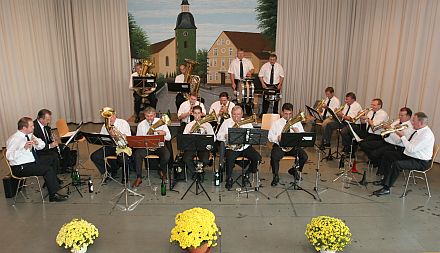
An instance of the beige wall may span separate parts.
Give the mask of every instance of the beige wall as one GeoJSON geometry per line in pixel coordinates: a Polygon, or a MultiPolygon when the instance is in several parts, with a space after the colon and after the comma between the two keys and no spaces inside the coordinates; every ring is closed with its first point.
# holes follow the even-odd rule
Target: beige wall
{"type": "Polygon", "coordinates": [[[155,66],[152,70],[152,73],[161,74],[166,75],[167,73],[170,74],[174,73],[176,70],[176,47],[175,40],[173,40],[173,41],[160,51],[154,54],[152,54],[152,62],[153,60],[155,66]],[[168,55],[168,67],[166,64],[166,58],[168,55]]]}

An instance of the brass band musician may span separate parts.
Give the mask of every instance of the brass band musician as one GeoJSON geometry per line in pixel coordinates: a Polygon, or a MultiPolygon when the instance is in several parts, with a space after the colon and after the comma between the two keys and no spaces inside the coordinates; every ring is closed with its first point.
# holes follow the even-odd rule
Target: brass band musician
{"type": "Polygon", "coordinates": [[[240,80],[242,80],[246,77],[251,77],[253,73],[254,69],[254,67],[252,63],[249,59],[245,58],[245,54],[243,49],[239,48],[237,51],[237,56],[231,63],[229,67],[228,72],[229,73],[233,91],[236,91],[237,87],[238,83],[239,85],[240,80]]]}
{"type": "MultiPolygon", "coordinates": [[[[142,72],[142,64],[143,63],[139,62],[135,64],[135,72],[131,74],[130,80],[129,83],[129,89],[133,91],[134,102],[135,122],[139,122],[140,118],[139,116],[141,112],[142,104],[142,98],[135,90],[134,92],[133,82],[133,77],[139,77],[142,72]]],[[[156,108],[157,102],[158,101],[156,97],[155,92],[153,92],[148,96],[149,106],[156,108]]]]}
{"type": "MultiPolygon", "coordinates": [[[[278,94],[281,91],[284,79],[284,70],[281,64],[277,63],[277,54],[270,54],[268,63],[267,61],[261,68],[258,75],[263,89],[272,89],[277,90],[278,94]]],[[[269,101],[264,98],[262,104],[263,108],[262,113],[263,114],[267,113],[269,106],[269,101]]],[[[273,107],[273,113],[276,114],[278,113],[278,106],[279,100],[275,100],[273,107]]]]}
{"type": "Polygon", "coordinates": [[[186,124],[193,120],[193,112],[192,110],[194,106],[199,105],[202,109],[202,115],[203,117],[206,113],[205,107],[203,103],[197,100],[198,96],[199,95],[195,93],[191,93],[188,100],[182,103],[179,108],[177,113],[178,117],[178,118],[181,122],[181,131],[179,132],[183,132],[184,128],[185,128],[186,124]]]}

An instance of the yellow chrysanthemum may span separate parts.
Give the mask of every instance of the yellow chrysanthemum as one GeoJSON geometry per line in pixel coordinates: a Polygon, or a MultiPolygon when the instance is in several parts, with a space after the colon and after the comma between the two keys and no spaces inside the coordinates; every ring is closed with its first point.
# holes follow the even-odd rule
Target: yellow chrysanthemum
{"type": "Polygon", "coordinates": [[[92,224],[82,219],[72,219],[72,221],[63,225],[60,230],[56,238],[56,243],[60,246],[66,248],[73,248],[79,250],[81,247],[86,246],[93,244],[94,240],[99,236],[99,232],[97,228],[92,224]]]}
{"type": "Polygon", "coordinates": [[[305,234],[310,242],[315,248],[317,251],[324,250],[330,250],[343,251],[344,247],[351,242],[351,234],[349,229],[342,220],[335,218],[327,216],[317,216],[319,217],[312,218],[311,222],[307,225],[305,234]]]}

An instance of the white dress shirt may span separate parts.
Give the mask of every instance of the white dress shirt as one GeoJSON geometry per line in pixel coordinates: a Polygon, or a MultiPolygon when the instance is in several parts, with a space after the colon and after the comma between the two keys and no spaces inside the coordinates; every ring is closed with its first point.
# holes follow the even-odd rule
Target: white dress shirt
{"type": "Polygon", "coordinates": [[[184,76],[184,74],[179,74],[181,75],[177,75],[175,78],[175,83],[185,83],[184,76]]]}
{"type": "MultiPolygon", "coordinates": [[[[269,131],[268,135],[268,139],[269,141],[278,145],[279,145],[278,136],[282,134],[282,130],[286,124],[287,122],[287,120],[283,118],[280,118],[273,123],[269,131]]],[[[295,127],[298,131],[299,132],[304,132],[303,126],[302,126],[301,122],[298,122],[296,123],[290,127],[290,133],[294,133],[295,132],[294,129],[295,127]]]]}
{"type": "MultiPolygon", "coordinates": [[[[137,136],[147,136],[147,133],[150,128],[150,125],[146,119],[143,120],[143,121],[138,124],[137,131],[137,136]]],[[[167,125],[163,125],[155,129],[165,131],[166,134],[165,135],[164,139],[167,141],[171,140],[171,136],[170,131],[167,125]]],[[[161,119],[157,118],[154,118],[152,125],[153,125],[159,120],[161,119]]]]}
{"type": "Polygon", "coordinates": [[[133,88],[133,77],[137,77],[139,76],[138,72],[133,72],[135,73],[132,73],[130,78],[129,85],[129,89],[132,90],[133,88]]]}
{"type": "MultiPolygon", "coordinates": [[[[374,126],[378,125],[383,122],[388,120],[389,118],[388,114],[382,109],[379,109],[374,116],[373,122],[374,126]]],[[[371,126],[368,130],[368,133],[370,133],[378,135],[382,132],[382,129],[376,130],[374,133],[371,126]]],[[[373,117],[374,111],[370,110],[367,114],[366,116],[370,119],[373,117]]],[[[369,125],[367,121],[366,123],[367,127],[367,129],[369,125]]]]}
{"type": "MultiPolygon", "coordinates": [[[[229,67],[228,72],[230,74],[234,74],[234,79],[240,79],[240,60],[237,58],[235,58],[231,63],[229,67]]],[[[255,69],[252,63],[249,59],[245,58],[242,59],[243,67],[243,77],[245,78],[247,73],[251,70],[255,69]]]]}
{"type": "MultiPolygon", "coordinates": [[[[343,111],[342,109],[342,114],[348,116],[352,118],[354,118],[362,109],[361,105],[356,101],[354,101],[350,106],[350,110],[349,110],[347,115],[346,115],[347,109],[348,111],[349,105],[347,104],[345,104],[343,111]]],[[[361,124],[360,119],[356,121],[355,124],[361,124]]]]}
{"type": "MultiPolygon", "coordinates": [[[[35,162],[35,158],[32,152],[31,148],[25,149],[24,147],[27,141],[26,135],[22,132],[18,130],[18,131],[9,138],[6,143],[7,152],[6,153],[6,157],[9,162],[10,166],[20,165],[28,163],[35,162]]],[[[33,137],[37,140],[37,144],[32,145],[37,150],[42,150],[45,146],[45,142],[42,140],[36,137],[32,134],[28,134],[29,140],[32,140],[33,137]]]]}
{"type": "MultiPolygon", "coordinates": [[[[401,139],[404,146],[405,147],[404,154],[411,157],[422,160],[432,160],[433,148],[435,142],[435,138],[433,133],[429,127],[425,126],[424,128],[418,129],[411,139],[411,141],[408,141],[409,138],[402,136],[401,139]]],[[[413,131],[410,136],[415,132],[413,131]]]]}
{"type": "MultiPolygon", "coordinates": [[[[194,134],[209,135],[213,135],[214,137],[214,142],[216,141],[216,137],[213,129],[210,123],[205,123],[200,126],[201,133],[194,132],[196,133],[191,133],[194,134]]],[[[190,134],[190,131],[193,126],[196,122],[197,121],[192,121],[186,125],[184,130],[183,133],[184,134],[190,134]]]]}
{"type": "MultiPolygon", "coordinates": [[[[129,123],[125,120],[124,119],[116,118],[114,123],[114,127],[126,136],[131,136],[131,132],[129,123]]],[[[100,132],[102,134],[109,135],[109,134],[105,126],[106,125],[103,125],[100,132]]]]}
{"type": "MultiPolygon", "coordinates": [[[[179,117],[183,114],[189,112],[191,108],[191,105],[189,100],[188,100],[184,102],[180,105],[180,106],[178,110],[178,117],[179,117]]],[[[202,109],[202,113],[205,114],[206,114],[206,110],[205,109],[204,104],[199,101],[197,101],[196,100],[195,105],[199,105],[202,109]]],[[[190,122],[190,117],[188,116],[181,120],[181,122],[188,123],[190,122]]]]}
{"type": "MultiPolygon", "coordinates": [[[[386,142],[390,144],[399,146],[404,147],[404,145],[402,142],[400,137],[395,133],[391,133],[388,137],[384,139],[386,142]]],[[[402,125],[405,124],[409,127],[403,130],[404,135],[408,140],[410,137],[410,136],[414,131],[412,124],[410,120],[407,121],[402,123],[402,125]]],[[[400,120],[395,120],[391,125],[391,127],[395,127],[396,125],[400,124],[400,120]]],[[[383,131],[383,129],[380,130],[383,131]]]]}
{"type": "MultiPolygon", "coordinates": [[[[340,107],[341,105],[340,100],[335,96],[333,96],[330,100],[330,104],[327,106],[334,111],[340,107]]],[[[324,103],[326,106],[329,100],[329,99],[327,96],[324,101],[324,103]]],[[[323,116],[325,111],[325,108],[320,115],[323,116]]],[[[329,117],[330,115],[329,111],[328,113],[327,111],[326,117],[329,117]]]]}
{"type": "MultiPolygon", "coordinates": [[[[215,101],[211,106],[209,110],[209,113],[212,113],[212,111],[215,111],[216,114],[218,114],[222,106],[220,102],[221,101],[215,101]]],[[[232,109],[235,105],[234,103],[229,101],[226,105],[228,107],[228,111],[229,115],[232,115],[232,109]]],[[[218,116],[218,121],[220,121],[221,117],[222,116],[218,116]]]]}
{"type": "MultiPolygon", "coordinates": [[[[270,84],[270,78],[271,74],[272,66],[270,62],[266,62],[260,69],[259,74],[258,76],[263,78],[263,80],[266,84],[270,84]]],[[[284,78],[284,71],[282,65],[276,62],[275,61],[274,67],[273,84],[279,84],[280,80],[280,77],[284,78]]]]}
{"type": "MultiPolygon", "coordinates": [[[[217,134],[217,140],[225,142],[226,146],[227,149],[231,149],[228,146],[228,129],[233,127],[235,124],[235,123],[232,118],[228,118],[230,119],[226,119],[221,126],[217,134]]],[[[242,128],[253,128],[253,124],[249,123],[241,126],[239,127],[242,128]]],[[[234,151],[241,151],[249,147],[249,144],[245,144],[242,148],[234,151]]]]}

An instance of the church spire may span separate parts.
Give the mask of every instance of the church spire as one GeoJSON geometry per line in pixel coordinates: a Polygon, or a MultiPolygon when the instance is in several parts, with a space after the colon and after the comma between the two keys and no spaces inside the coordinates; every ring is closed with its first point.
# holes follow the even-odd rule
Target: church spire
{"type": "Polygon", "coordinates": [[[181,7],[181,12],[189,12],[189,4],[187,0],[182,0],[181,7]]]}

